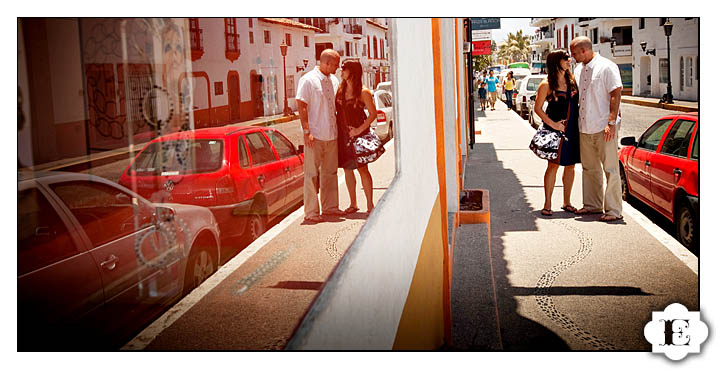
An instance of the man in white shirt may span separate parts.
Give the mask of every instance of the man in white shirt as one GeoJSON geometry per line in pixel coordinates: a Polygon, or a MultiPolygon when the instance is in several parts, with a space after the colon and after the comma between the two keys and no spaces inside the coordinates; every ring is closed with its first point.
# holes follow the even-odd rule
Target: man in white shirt
{"type": "Polygon", "coordinates": [[[339,54],[331,49],[325,49],[320,56],[320,65],[303,76],[299,81],[296,99],[298,104],[301,125],[303,130],[305,147],[304,176],[304,202],[305,222],[314,223],[323,221],[320,211],[317,195],[317,184],[321,193],[321,205],[322,215],[337,216],[343,215],[338,206],[338,183],[337,179],[338,157],[335,96],[339,82],[334,74],[339,66],[340,58],[339,54]],[[319,175],[320,185],[317,180],[319,175]]]}
{"type": "Polygon", "coordinates": [[[622,209],[621,186],[618,159],[617,131],[620,120],[618,116],[622,87],[619,69],[615,63],[593,52],[591,40],[586,37],[577,37],[570,44],[571,56],[581,65],[576,67],[574,75],[579,87],[579,112],[580,150],[583,173],[583,207],[575,214],[604,213],[599,220],[608,222],[622,219],[622,209]],[[607,183],[605,195],[603,189],[603,177],[604,173],[607,183]]]}

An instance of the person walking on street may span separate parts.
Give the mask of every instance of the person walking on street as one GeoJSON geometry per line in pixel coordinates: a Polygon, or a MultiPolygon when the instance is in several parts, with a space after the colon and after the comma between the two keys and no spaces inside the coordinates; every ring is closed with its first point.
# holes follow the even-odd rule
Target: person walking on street
{"type": "Polygon", "coordinates": [[[480,87],[478,91],[479,95],[481,110],[485,111],[486,106],[487,90],[486,86],[487,86],[486,82],[482,82],[480,87]]]}
{"type": "Polygon", "coordinates": [[[341,68],[342,81],[337,92],[336,100],[337,114],[337,123],[340,133],[339,137],[347,139],[339,142],[340,166],[344,167],[345,180],[350,200],[350,205],[343,213],[350,214],[357,212],[356,179],[353,169],[357,169],[359,173],[366,200],[368,214],[374,209],[373,196],[373,180],[367,164],[376,160],[382,154],[384,150],[378,137],[370,133],[370,125],[376,119],[377,113],[370,90],[362,84],[363,69],[361,63],[357,60],[345,60],[341,68]],[[367,138],[367,134],[371,137],[366,140],[356,138],[367,138]],[[364,111],[365,107],[368,112],[368,117],[364,111]]]}
{"type": "Polygon", "coordinates": [[[339,65],[340,57],[338,53],[331,49],[326,49],[320,54],[320,65],[306,74],[299,80],[296,99],[297,99],[305,146],[304,177],[304,204],[305,222],[314,223],[323,221],[322,215],[333,216],[343,216],[338,207],[337,155],[337,133],[335,95],[340,81],[334,75],[339,65]],[[317,188],[318,184],[321,198],[321,216],[317,194],[317,188]]]}
{"type": "Polygon", "coordinates": [[[571,205],[571,193],[574,181],[575,164],[580,162],[578,118],[578,87],[570,69],[570,57],[566,51],[560,49],[552,52],[547,56],[547,64],[548,74],[547,78],[539,84],[534,111],[542,120],[544,128],[553,131],[563,132],[566,139],[561,145],[558,163],[549,161],[544,177],[544,183],[545,201],[541,214],[545,216],[552,216],[551,203],[557,173],[559,166],[563,166],[563,205],[561,209],[572,213],[576,212],[576,208],[571,205]],[[546,111],[543,110],[543,103],[548,99],[548,105],[546,111]]]}
{"type": "Polygon", "coordinates": [[[497,98],[497,90],[498,78],[494,76],[494,71],[490,69],[489,73],[489,77],[484,80],[487,84],[488,91],[489,95],[489,102],[491,106],[491,111],[495,110],[494,106],[497,98]]]}
{"type": "Polygon", "coordinates": [[[593,51],[590,39],[582,36],[575,39],[570,43],[571,56],[581,65],[576,67],[574,75],[578,83],[580,99],[579,117],[580,149],[583,172],[582,180],[583,190],[583,207],[575,214],[604,213],[599,220],[608,222],[622,219],[622,208],[621,185],[617,153],[618,149],[617,134],[620,122],[619,111],[622,87],[619,69],[616,64],[593,51]],[[603,189],[604,173],[607,181],[605,194],[603,189]]]}
{"type": "Polygon", "coordinates": [[[504,91],[506,98],[506,104],[509,110],[511,110],[513,106],[513,94],[516,81],[513,76],[513,72],[509,71],[506,76],[503,83],[504,91]]]}

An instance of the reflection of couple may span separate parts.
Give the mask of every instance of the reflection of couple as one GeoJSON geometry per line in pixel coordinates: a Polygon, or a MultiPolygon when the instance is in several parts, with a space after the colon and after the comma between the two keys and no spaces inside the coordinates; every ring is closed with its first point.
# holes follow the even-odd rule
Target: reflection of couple
{"type": "Polygon", "coordinates": [[[342,66],[342,83],[333,75],[339,66],[340,55],[332,49],[326,49],[321,53],[319,66],[302,77],[298,83],[297,99],[301,124],[303,129],[305,146],[304,179],[304,199],[305,221],[312,223],[323,221],[322,215],[333,216],[341,216],[358,211],[356,196],[356,178],[352,169],[358,169],[367,202],[367,212],[373,210],[373,182],[367,163],[374,162],[383,151],[381,144],[370,129],[370,124],[376,117],[376,111],[370,90],[361,84],[362,68],[358,61],[350,60],[345,61],[342,66]],[[337,169],[340,164],[344,169],[346,183],[350,198],[350,206],[342,212],[338,206],[338,194],[337,169]],[[321,194],[321,216],[317,192],[317,185],[321,194]],[[364,107],[369,111],[368,118],[364,112],[364,107]]]}
{"type": "Polygon", "coordinates": [[[534,111],[543,119],[544,127],[550,130],[563,132],[568,140],[563,142],[558,163],[549,162],[544,177],[545,202],[541,213],[545,216],[552,216],[551,199],[558,168],[564,165],[563,180],[563,210],[581,215],[603,212],[600,221],[613,221],[622,219],[622,203],[617,150],[617,123],[622,85],[618,68],[615,63],[593,52],[591,40],[585,37],[578,37],[570,43],[571,56],[582,66],[575,68],[575,77],[570,73],[570,55],[564,50],[553,51],[547,57],[548,78],[539,85],[534,111]],[[583,170],[583,209],[577,210],[570,204],[570,196],[574,178],[574,165],[581,162],[583,170]],[[604,173],[607,180],[605,194],[603,189],[604,173]],[[545,113],[542,106],[545,100],[549,102],[545,113]]]}

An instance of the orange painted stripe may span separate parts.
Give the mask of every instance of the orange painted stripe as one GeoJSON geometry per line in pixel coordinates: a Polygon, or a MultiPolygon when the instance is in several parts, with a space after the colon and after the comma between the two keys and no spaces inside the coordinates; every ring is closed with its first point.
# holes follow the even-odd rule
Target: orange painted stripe
{"type": "MultiPolygon", "coordinates": [[[[460,38],[459,24],[460,18],[454,18],[455,37],[456,59],[455,63],[456,89],[456,102],[455,122],[456,154],[456,172],[457,176],[456,183],[457,185],[456,200],[458,206],[460,203],[460,193],[463,188],[462,177],[462,152],[460,143],[461,131],[460,127],[461,121],[461,99],[460,76],[460,70],[462,65],[463,51],[463,38],[460,38]]],[[[451,270],[453,270],[453,252],[452,255],[452,266],[451,270]]]]}
{"type": "Polygon", "coordinates": [[[451,300],[449,267],[450,261],[448,253],[448,219],[446,194],[446,174],[445,159],[444,136],[444,127],[443,88],[441,54],[441,28],[440,19],[436,18],[432,18],[432,48],[434,71],[434,90],[436,137],[437,145],[437,165],[439,181],[439,195],[441,204],[443,255],[444,259],[443,268],[444,328],[445,340],[447,344],[451,344],[451,300]]]}

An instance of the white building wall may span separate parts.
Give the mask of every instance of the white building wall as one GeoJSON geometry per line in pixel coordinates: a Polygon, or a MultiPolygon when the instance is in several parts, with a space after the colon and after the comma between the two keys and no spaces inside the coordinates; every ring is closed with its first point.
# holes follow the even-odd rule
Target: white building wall
{"type": "Polygon", "coordinates": [[[401,94],[395,95],[395,127],[397,138],[395,147],[397,172],[393,182],[372,213],[358,237],[340,263],[288,346],[292,349],[317,349],[388,350],[392,348],[416,266],[422,242],[439,190],[436,162],[436,130],[434,116],[434,92],[433,69],[431,20],[427,18],[415,19],[398,18],[393,20],[393,41],[403,47],[395,50],[392,71],[396,84],[402,86],[401,94]],[[391,223],[379,222],[391,218],[391,223]]]}
{"type": "MultiPolygon", "coordinates": [[[[667,58],[668,54],[665,35],[663,27],[659,25],[659,18],[645,18],[645,29],[639,29],[639,18],[634,18],[632,22],[633,26],[633,47],[634,53],[632,61],[634,65],[633,77],[634,95],[660,98],[667,92],[667,83],[660,83],[660,59],[667,58]],[[647,49],[656,49],[656,55],[646,55],[639,45],[643,41],[647,42],[647,49]],[[647,84],[649,74],[651,78],[651,84],[647,84]]],[[[670,65],[671,81],[673,98],[679,100],[698,101],[698,86],[699,48],[698,44],[699,32],[698,18],[687,20],[683,18],[670,18],[673,28],[670,38],[670,65]],[[681,59],[683,59],[683,82],[681,90],[681,59]]]]}

